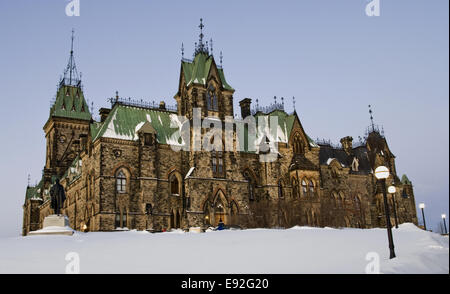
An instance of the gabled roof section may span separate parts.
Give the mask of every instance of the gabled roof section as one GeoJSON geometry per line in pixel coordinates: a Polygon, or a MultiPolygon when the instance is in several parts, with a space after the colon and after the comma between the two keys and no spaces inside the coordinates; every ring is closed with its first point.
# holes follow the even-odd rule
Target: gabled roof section
{"type": "Polygon", "coordinates": [[[406,174],[404,174],[401,179],[402,184],[407,185],[412,185],[412,183],[409,179],[406,174]]]}
{"type": "MultiPolygon", "coordinates": [[[[278,109],[274,110],[269,113],[257,112],[254,116],[255,119],[257,132],[256,133],[256,145],[258,146],[262,139],[263,131],[259,125],[258,118],[264,117],[265,122],[266,126],[270,124],[270,117],[277,117],[278,122],[277,131],[277,137],[274,142],[283,143],[288,143],[294,124],[294,123],[297,118],[295,113],[291,114],[287,114],[285,111],[278,109]]],[[[305,134],[309,143],[310,147],[318,147],[314,141],[307,135],[305,134]]],[[[248,132],[247,125],[246,123],[244,131],[246,133],[243,135],[247,136],[248,132]]],[[[269,133],[269,129],[265,129],[265,133],[269,133]]],[[[244,150],[248,151],[248,146],[245,146],[244,150]]]]}
{"type": "MultiPolygon", "coordinates": [[[[194,84],[199,84],[206,85],[207,79],[213,63],[215,64],[213,55],[209,55],[204,52],[200,52],[195,56],[194,61],[182,60],[182,69],[187,86],[194,84]]],[[[223,69],[216,66],[223,88],[227,90],[234,91],[234,90],[226,81],[223,69]]]]}
{"type": "MultiPolygon", "coordinates": [[[[137,141],[139,137],[137,132],[147,123],[155,131],[158,143],[163,144],[180,145],[184,144],[179,135],[179,131],[182,125],[178,119],[177,114],[169,111],[164,111],[156,109],[143,108],[125,105],[117,103],[114,106],[107,118],[100,126],[98,124],[94,126],[95,130],[91,130],[91,134],[94,142],[95,141],[100,138],[111,138],[124,140],[137,141]],[[172,139],[176,138],[180,140],[172,139]]],[[[91,124],[92,129],[93,124],[91,124]]]]}
{"type": "Polygon", "coordinates": [[[90,121],[91,119],[91,115],[89,111],[89,108],[85,100],[83,92],[81,88],[76,86],[66,85],[61,85],[57,92],[56,100],[50,109],[50,117],[58,117],[71,118],[90,121]]]}

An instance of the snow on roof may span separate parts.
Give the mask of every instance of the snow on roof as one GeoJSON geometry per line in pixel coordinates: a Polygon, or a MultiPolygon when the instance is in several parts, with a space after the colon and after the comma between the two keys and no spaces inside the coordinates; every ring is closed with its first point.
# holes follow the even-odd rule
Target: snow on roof
{"type": "Polygon", "coordinates": [[[194,171],[195,167],[191,167],[187,174],[186,173],[185,179],[186,179],[191,176],[192,172],[194,171]]]}

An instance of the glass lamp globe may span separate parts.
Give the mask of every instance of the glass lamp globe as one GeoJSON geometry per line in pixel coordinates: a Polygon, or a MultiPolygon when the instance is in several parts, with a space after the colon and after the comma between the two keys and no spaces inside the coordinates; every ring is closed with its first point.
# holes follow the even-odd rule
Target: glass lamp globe
{"type": "Polygon", "coordinates": [[[383,166],[380,166],[375,169],[375,177],[378,179],[387,179],[389,176],[389,169],[387,167],[383,166]]]}
{"type": "Polygon", "coordinates": [[[444,220],[446,218],[446,214],[442,214],[441,216],[444,220]]]}
{"type": "Polygon", "coordinates": [[[425,204],[424,203],[420,203],[419,206],[419,208],[424,209],[425,208],[425,204]]]}
{"type": "Polygon", "coordinates": [[[390,186],[388,188],[388,192],[391,194],[393,194],[397,191],[396,190],[395,186],[390,186]]]}

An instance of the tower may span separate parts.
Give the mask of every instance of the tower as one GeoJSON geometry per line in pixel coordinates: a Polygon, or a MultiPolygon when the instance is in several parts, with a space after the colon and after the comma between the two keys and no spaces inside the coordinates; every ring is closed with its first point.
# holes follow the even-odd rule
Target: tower
{"type": "MultiPolygon", "coordinates": [[[[226,81],[222,66],[217,65],[212,54],[212,48],[208,48],[208,42],[204,43],[203,24],[202,19],[200,19],[200,29],[199,42],[195,44],[193,61],[182,57],[181,64],[178,92],[174,97],[177,102],[178,108],[178,114],[185,116],[189,119],[193,118],[193,108],[200,108],[202,113],[202,117],[209,116],[219,117],[223,120],[227,116],[233,116],[233,96],[234,90],[226,81]]],[[[182,52],[184,57],[184,46],[182,52]]]]}
{"type": "Polygon", "coordinates": [[[81,149],[86,147],[84,142],[89,132],[89,125],[91,121],[91,115],[83,93],[81,82],[81,78],[77,71],[74,58],[73,51],[74,31],[72,30],[70,57],[63,76],[59,82],[58,88],[54,102],[50,109],[49,117],[43,128],[46,136],[46,158],[44,172],[44,187],[47,188],[51,185],[52,177],[61,177],[78,154],[81,149]]]}

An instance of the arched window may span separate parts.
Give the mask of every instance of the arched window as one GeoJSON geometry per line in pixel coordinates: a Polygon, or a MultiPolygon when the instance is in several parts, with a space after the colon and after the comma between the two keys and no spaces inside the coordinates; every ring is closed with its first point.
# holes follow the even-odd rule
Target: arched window
{"type": "Polygon", "coordinates": [[[218,111],[218,103],[217,96],[215,90],[215,88],[211,85],[210,85],[207,92],[207,106],[208,110],[218,111]]]}
{"type": "Polygon", "coordinates": [[[310,180],[309,183],[309,190],[310,196],[314,196],[315,189],[314,184],[312,180],[310,180]]]}
{"type": "Polygon", "coordinates": [[[170,190],[172,195],[179,195],[180,189],[178,178],[177,179],[176,175],[172,174],[170,178],[170,190]]]}
{"type": "Polygon", "coordinates": [[[211,224],[210,217],[209,207],[209,203],[207,203],[209,202],[205,203],[204,216],[204,221],[205,225],[209,225],[211,224]]]}
{"type": "Polygon", "coordinates": [[[301,183],[302,187],[302,191],[304,197],[305,195],[306,197],[308,189],[306,180],[304,178],[301,183]]]}
{"type": "Polygon", "coordinates": [[[294,138],[293,144],[294,154],[303,154],[304,149],[303,146],[302,139],[300,135],[300,134],[297,133],[294,138]]]}
{"type": "Polygon", "coordinates": [[[117,174],[116,179],[116,188],[118,193],[126,193],[126,185],[127,180],[125,175],[121,169],[117,174]]]}

